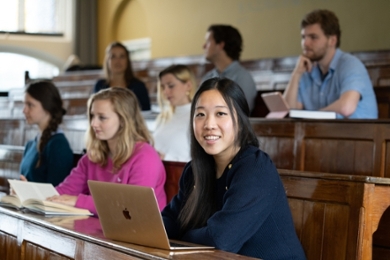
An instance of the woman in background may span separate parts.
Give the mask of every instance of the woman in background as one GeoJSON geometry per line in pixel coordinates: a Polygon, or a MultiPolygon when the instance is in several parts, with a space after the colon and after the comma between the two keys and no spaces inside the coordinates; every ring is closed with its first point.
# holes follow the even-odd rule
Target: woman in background
{"type": "Polygon", "coordinates": [[[62,100],[58,90],[53,83],[46,81],[34,81],[29,83],[26,87],[23,112],[25,116],[27,123],[31,125],[38,125],[39,133],[35,139],[30,141],[26,144],[22,161],[20,167],[21,179],[36,182],[50,183],[56,186],[69,174],[73,166],[73,153],[65,136],[59,126],[62,122],[63,116],[66,112],[62,106],[62,100]]]}
{"type": "Polygon", "coordinates": [[[258,147],[259,143],[249,121],[249,107],[242,89],[235,82],[228,79],[213,78],[203,82],[194,97],[191,108],[192,127],[191,132],[191,149],[192,161],[185,166],[180,182],[179,192],[162,212],[165,228],[170,239],[175,239],[212,246],[222,250],[258,258],[270,260],[283,259],[305,259],[305,255],[295,231],[293,222],[285,191],[277,170],[268,155],[261,151],[258,147]]]}
{"type": "Polygon", "coordinates": [[[94,94],[101,90],[111,87],[118,87],[127,88],[134,92],[143,111],[150,110],[150,101],[147,89],[144,83],[135,77],[133,72],[130,58],[130,54],[124,45],[118,42],[113,42],[106,48],[104,64],[103,67],[105,75],[105,79],[98,80],[94,88],[94,94]]]}
{"type": "Polygon", "coordinates": [[[190,151],[190,134],[189,130],[190,124],[190,114],[191,102],[196,90],[196,81],[194,76],[190,69],[184,65],[172,65],[159,73],[159,78],[157,94],[159,104],[161,112],[157,118],[156,128],[153,133],[155,144],[155,149],[159,152],[161,159],[169,161],[180,161],[187,162],[191,160],[190,151]]]}
{"type": "Polygon", "coordinates": [[[166,198],[164,187],[166,176],[164,167],[157,152],[150,144],[152,139],[142,117],[137,99],[133,92],[125,88],[118,88],[114,87],[99,92],[91,96],[88,103],[89,128],[87,134],[87,154],[83,156],[67,178],[55,188],[61,195],[48,198],[48,200],[86,209],[96,214],[96,209],[88,187],[87,180],[94,180],[107,182],[138,185],[152,187],[155,192],[160,209],[166,205],[166,198]]]}

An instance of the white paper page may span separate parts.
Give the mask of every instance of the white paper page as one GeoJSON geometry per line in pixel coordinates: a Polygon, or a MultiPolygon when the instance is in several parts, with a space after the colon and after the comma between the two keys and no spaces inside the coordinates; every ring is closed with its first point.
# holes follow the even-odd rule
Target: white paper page
{"type": "Polygon", "coordinates": [[[42,183],[28,182],[16,180],[8,180],[12,189],[13,189],[19,198],[22,202],[28,199],[35,199],[44,200],[48,197],[56,195],[60,195],[58,193],[52,184],[48,183],[42,183]]]}

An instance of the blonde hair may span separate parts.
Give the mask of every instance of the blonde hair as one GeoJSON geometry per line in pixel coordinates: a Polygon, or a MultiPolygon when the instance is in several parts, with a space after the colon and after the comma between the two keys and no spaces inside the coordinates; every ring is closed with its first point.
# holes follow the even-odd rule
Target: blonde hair
{"type": "Polygon", "coordinates": [[[175,107],[171,105],[169,101],[165,97],[162,92],[161,78],[165,75],[171,74],[177,79],[183,83],[191,82],[191,88],[188,95],[189,101],[191,102],[195,94],[197,87],[197,83],[194,75],[191,70],[187,66],[183,65],[172,65],[159,73],[158,83],[157,90],[157,98],[158,102],[161,112],[157,118],[157,125],[162,124],[170,120],[175,110],[175,107]]]}
{"type": "Polygon", "coordinates": [[[94,131],[91,125],[92,118],[91,113],[91,108],[94,102],[98,100],[106,100],[110,101],[114,111],[119,117],[120,127],[116,135],[118,138],[117,148],[114,155],[112,153],[112,158],[114,169],[113,173],[116,173],[126,161],[130,158],[133,153],[134,147],[137,141],[147,142],[153,144],[152,138],[147,128],[140,111],[140,106],[134,93],[126,88],[120,88],[115,87],[111,88],[105,89],[91,96],[88,101],[88,109],[89,127],[87,131],[86,144],[88,157],[92,162],[97,163],[103,167],[107,165],[109,153],[110,153],[107,141],[97,139],[94,131]]]}

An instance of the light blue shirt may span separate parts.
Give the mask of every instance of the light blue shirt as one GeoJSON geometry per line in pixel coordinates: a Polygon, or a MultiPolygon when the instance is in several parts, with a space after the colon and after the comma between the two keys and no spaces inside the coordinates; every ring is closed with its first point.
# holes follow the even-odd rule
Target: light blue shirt
{"type": "Polygon", "coordinates": [[[249,106],[250,111],[252,111],[254,107],[255,99],[257,94],[256,85],[251,74],[237,61],[233,61],[223,72],[219,73],[217,69],[215,68],[204,75],[202,79],[202,82],[208,79],[215,77],[226,78],[234,81],[240,86],[244,93],[249,106]]]}
{"type": "MultiPolygon", "coordinates": [[[[378,112],[376,98],[368,73],[365,67],[359,59],[349,54],[337,49],[335,54],[330,64],[329,71],[323,81],[319,66],[314,66],[311,72],[304,73],[301,78],[299,84],[298,101],[302,103],[305,110],[318,110],[329,105],[339,99],[342,94],[347,91],[352,90],[356,91],[360,93],[360,98],[356,110],[349,118],[354,119],[374,119],[378,118],[378,112]]],[[[337,118],[344,118],[342,115],[338,114],[337,118]]]]}

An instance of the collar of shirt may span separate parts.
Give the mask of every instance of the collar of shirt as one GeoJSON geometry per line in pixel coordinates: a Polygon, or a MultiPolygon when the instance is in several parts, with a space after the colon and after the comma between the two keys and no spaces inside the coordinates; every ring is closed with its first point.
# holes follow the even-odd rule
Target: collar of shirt
{"type": "Polygon", "coordinates": [[[232,62],[225,70],[220,73],[216,68],[215,70],[216,72],[219,77],[223,77],[227,75],[232,72],[237,71],[239,66],[239,62],[236,60],[232,62]]]}
{"type": "Polygon", "coordinates": [[[334,56],[329,66],[329,70],[327,75],[323,81],[322,78],[321,71],[318,64],[314,67],[310,73],[310,76],[316,85],[320,86],[321,85],[329,78],[332,76],[337,66],[339,60],[343,53],[340,49],[336,49],[335,55],[334,56]]]}

